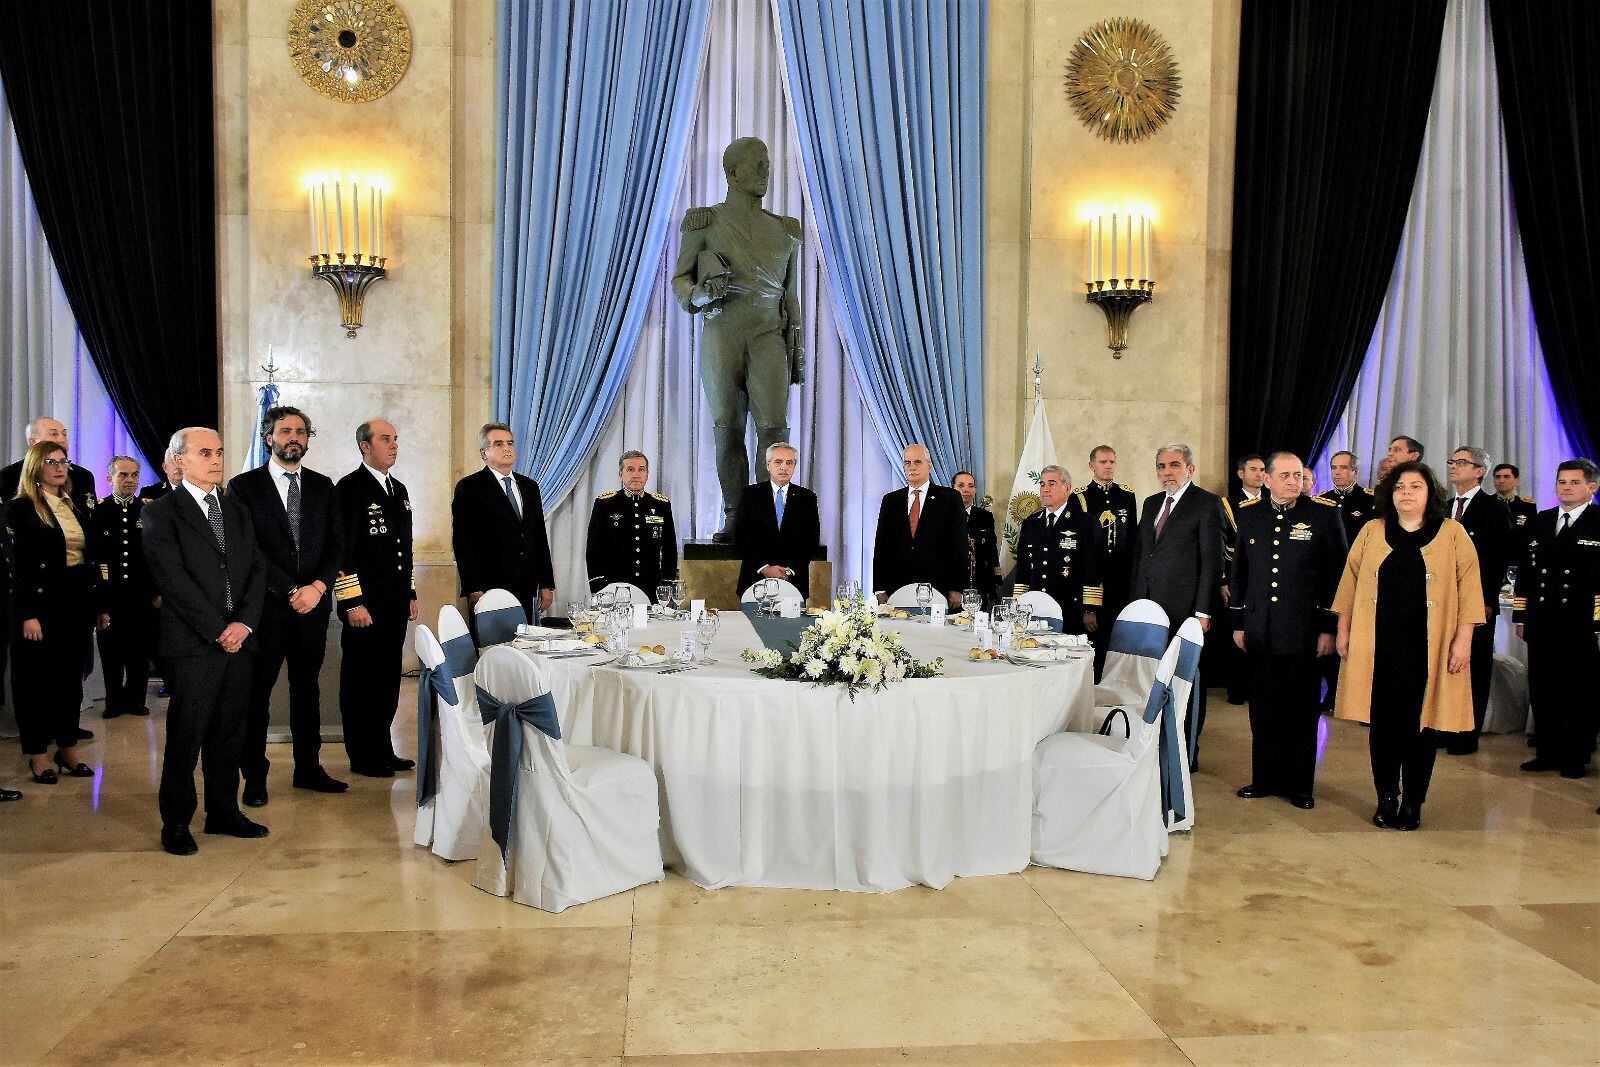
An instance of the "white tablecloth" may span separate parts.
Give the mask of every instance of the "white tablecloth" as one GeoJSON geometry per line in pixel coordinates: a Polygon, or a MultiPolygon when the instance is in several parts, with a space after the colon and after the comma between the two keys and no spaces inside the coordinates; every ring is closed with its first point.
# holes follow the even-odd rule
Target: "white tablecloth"
{"type": "MultiPolygon", "coordinates": [[[[667,676],[595,666],[593,659],[545,659],[565,737],[641,756],[655,768],[661,784],[661,834],[665,862],[704,888],[743,885],[886,892],[919,883],[939,888],[957,876],[1019,872],[1029,863],[1032,798],[1032,753],[1037,742],[1092,706],[1092,658],[1040,669],[967,661],[971,633],[902,621],[893,624],[917,658],[945,657],[946,678],[900,681],[879,694],[860,692],[852,703],[844,689],[762,678],[737,658],[740,650],[761,645],[744,615],[726,611],[713,651],[719,664],[667,676]]],[[[659,643],[674,649],[686,624],[668,622],[633,631],[629,644],[659,643]]]]}
{"type": "Polygon", "coordinates": [[[1484,732],[1495,733],[1531,732],[1532,725],[1528,694],[1527,669],[1528,656],[1526,643],[1516,635],[1511,604],[1503,602],[1500,607],[1494,640],[1495,661],[1488,704],[1485,715],[1484,732]]]}

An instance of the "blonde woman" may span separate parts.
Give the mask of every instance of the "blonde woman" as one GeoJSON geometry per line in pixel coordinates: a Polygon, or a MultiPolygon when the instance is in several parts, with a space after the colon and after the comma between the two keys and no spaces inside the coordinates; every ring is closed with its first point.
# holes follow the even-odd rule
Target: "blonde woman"
{"type": "Polygon", "coordinates": [[[1418,460],[1396,464],[1376,488],[1374,518],[1362,528],[1350,550],[1333,607],[1338,616],[1337,651],[1343,659],[1336,704],[1337,717],[1370,723],[1369,744],[1378,805],[1372,821],[1382,828],[1417,830],[1431,777],[1439,733],[1471,730],[1474,720],[1469,664],[1473,629],[1486,621],[1477,554],[1466,528],[1446,517],[1441,490],[1430,468],[1418,460]]]}
{"type": "MultiPolygon", "coordinates": [[[[96,578],[85,554],[87,517],[70,498],[68,453],[57,441],[40,441],[30,447],[24,459],[17,496],[6,504],[6,524],[12,536],[16,569],[11,640],[14,699],[22,746],[34,783],[55,784],[58,769],[72,777],[90,777],[94,772],[80,760],[77,749],[83,654],[95,621],[96,578]],[[52,766],[46,750],[51,740],[57,745],[52,766]]],[[[102,627],[109,617],[100,615],[102,627]]]]}

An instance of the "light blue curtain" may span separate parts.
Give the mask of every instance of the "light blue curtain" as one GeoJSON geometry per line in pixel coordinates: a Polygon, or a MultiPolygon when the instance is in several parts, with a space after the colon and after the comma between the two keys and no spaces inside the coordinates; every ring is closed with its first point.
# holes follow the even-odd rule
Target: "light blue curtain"
{"type": "Polygon", "coordinates": [[[880,433],[891,451],[912,440],[928,444],[939,481],[965,467],[984,479],[983,293],[984,277],[984,138],[988,0],[826,0],[775,0],[808,195],[815,209],[834,301],[853,367],[880,433]]]}
{"type": "Polygon", "coordinates": [[[493,310],[493,391],[496,415],[509,423],[518,440],[519,469],[540,481],[547,509],[564,498],[590,455],[626,377],[655,280],[691,125],[706,34],[708,0],[500,0],[496,289],[493,310]]]}

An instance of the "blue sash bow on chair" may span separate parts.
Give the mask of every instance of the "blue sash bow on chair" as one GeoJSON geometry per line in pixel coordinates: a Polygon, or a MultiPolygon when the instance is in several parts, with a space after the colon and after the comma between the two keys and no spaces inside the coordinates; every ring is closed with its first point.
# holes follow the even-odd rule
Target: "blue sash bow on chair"
{"type": "Polygon", "coordinates": [[[417,758],[416,805],[420,808],[437,794],[439,766],[438,748],[433,741],[436,717],[436,696],[442,696],[451,703],[459,702],[454,683],[447,663],[437,668],[421,667],[419,672],[417,722],[417,758]]]}
{"type": "Polygon", "coordinates": [[[509,864],[509,836],[516,803],[517,781],[523,742],[522,723],[529,723],[555,741],[561,738],[555,702],[550,692],[519,703],[504,702],[479,686],[476,691],[481,718],[485,725],[494,724],[491,760],[489,825],[493,839],[500,848],[503,864],[509,864]]]}
{"type": "Polygon", "coordinates": [[[491,609],[475,615],[475,624],[480,646],[485,647],[509,642],[516,637],[517,627],[527,621],[527,615],[521,606],[514,606],[505,608],[491,609]]]}

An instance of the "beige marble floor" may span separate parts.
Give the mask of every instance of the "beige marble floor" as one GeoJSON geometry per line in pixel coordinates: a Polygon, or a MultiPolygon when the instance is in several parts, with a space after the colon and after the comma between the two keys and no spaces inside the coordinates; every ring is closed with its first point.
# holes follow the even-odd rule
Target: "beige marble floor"
{"type": "MultiPolygon", "coordinates": [[[[102,736],[83,750],[99,776],[49,787],[24,784],[25,801],[0,807],[0,1063],[476,1064],[481,1063],[662,1064],[1593,1064],[1600,1059],[1600,781],[1521,775],[1522,737],[1491,737],[1475,757],[1442,757],[1422,830],[1408,835],[1374,829],[1364,731],[1330,723],[1315,811],[1232,797],[1248,763],[1245,715],[1213,694],[1193,836],[1180,836],[1153,884],[1039,869],[880,896],[772,890],[704,891],[679,878],[551,916],[473,890],[471,864],[447,865],[410,845],[412,779],[354,780],[350,794],[331,798],[288,789],[288,753],[276,760],[264,842],[200,837],[200,855],[180,860],[159,852],[154,802],[162,719],[87,720],[102,736]]],[[[22,763],[10,760],[0,783],[17,784],[22,763]]],[[[343,752],[329,745],[326,764],[342,775],[343,752]]]]}

